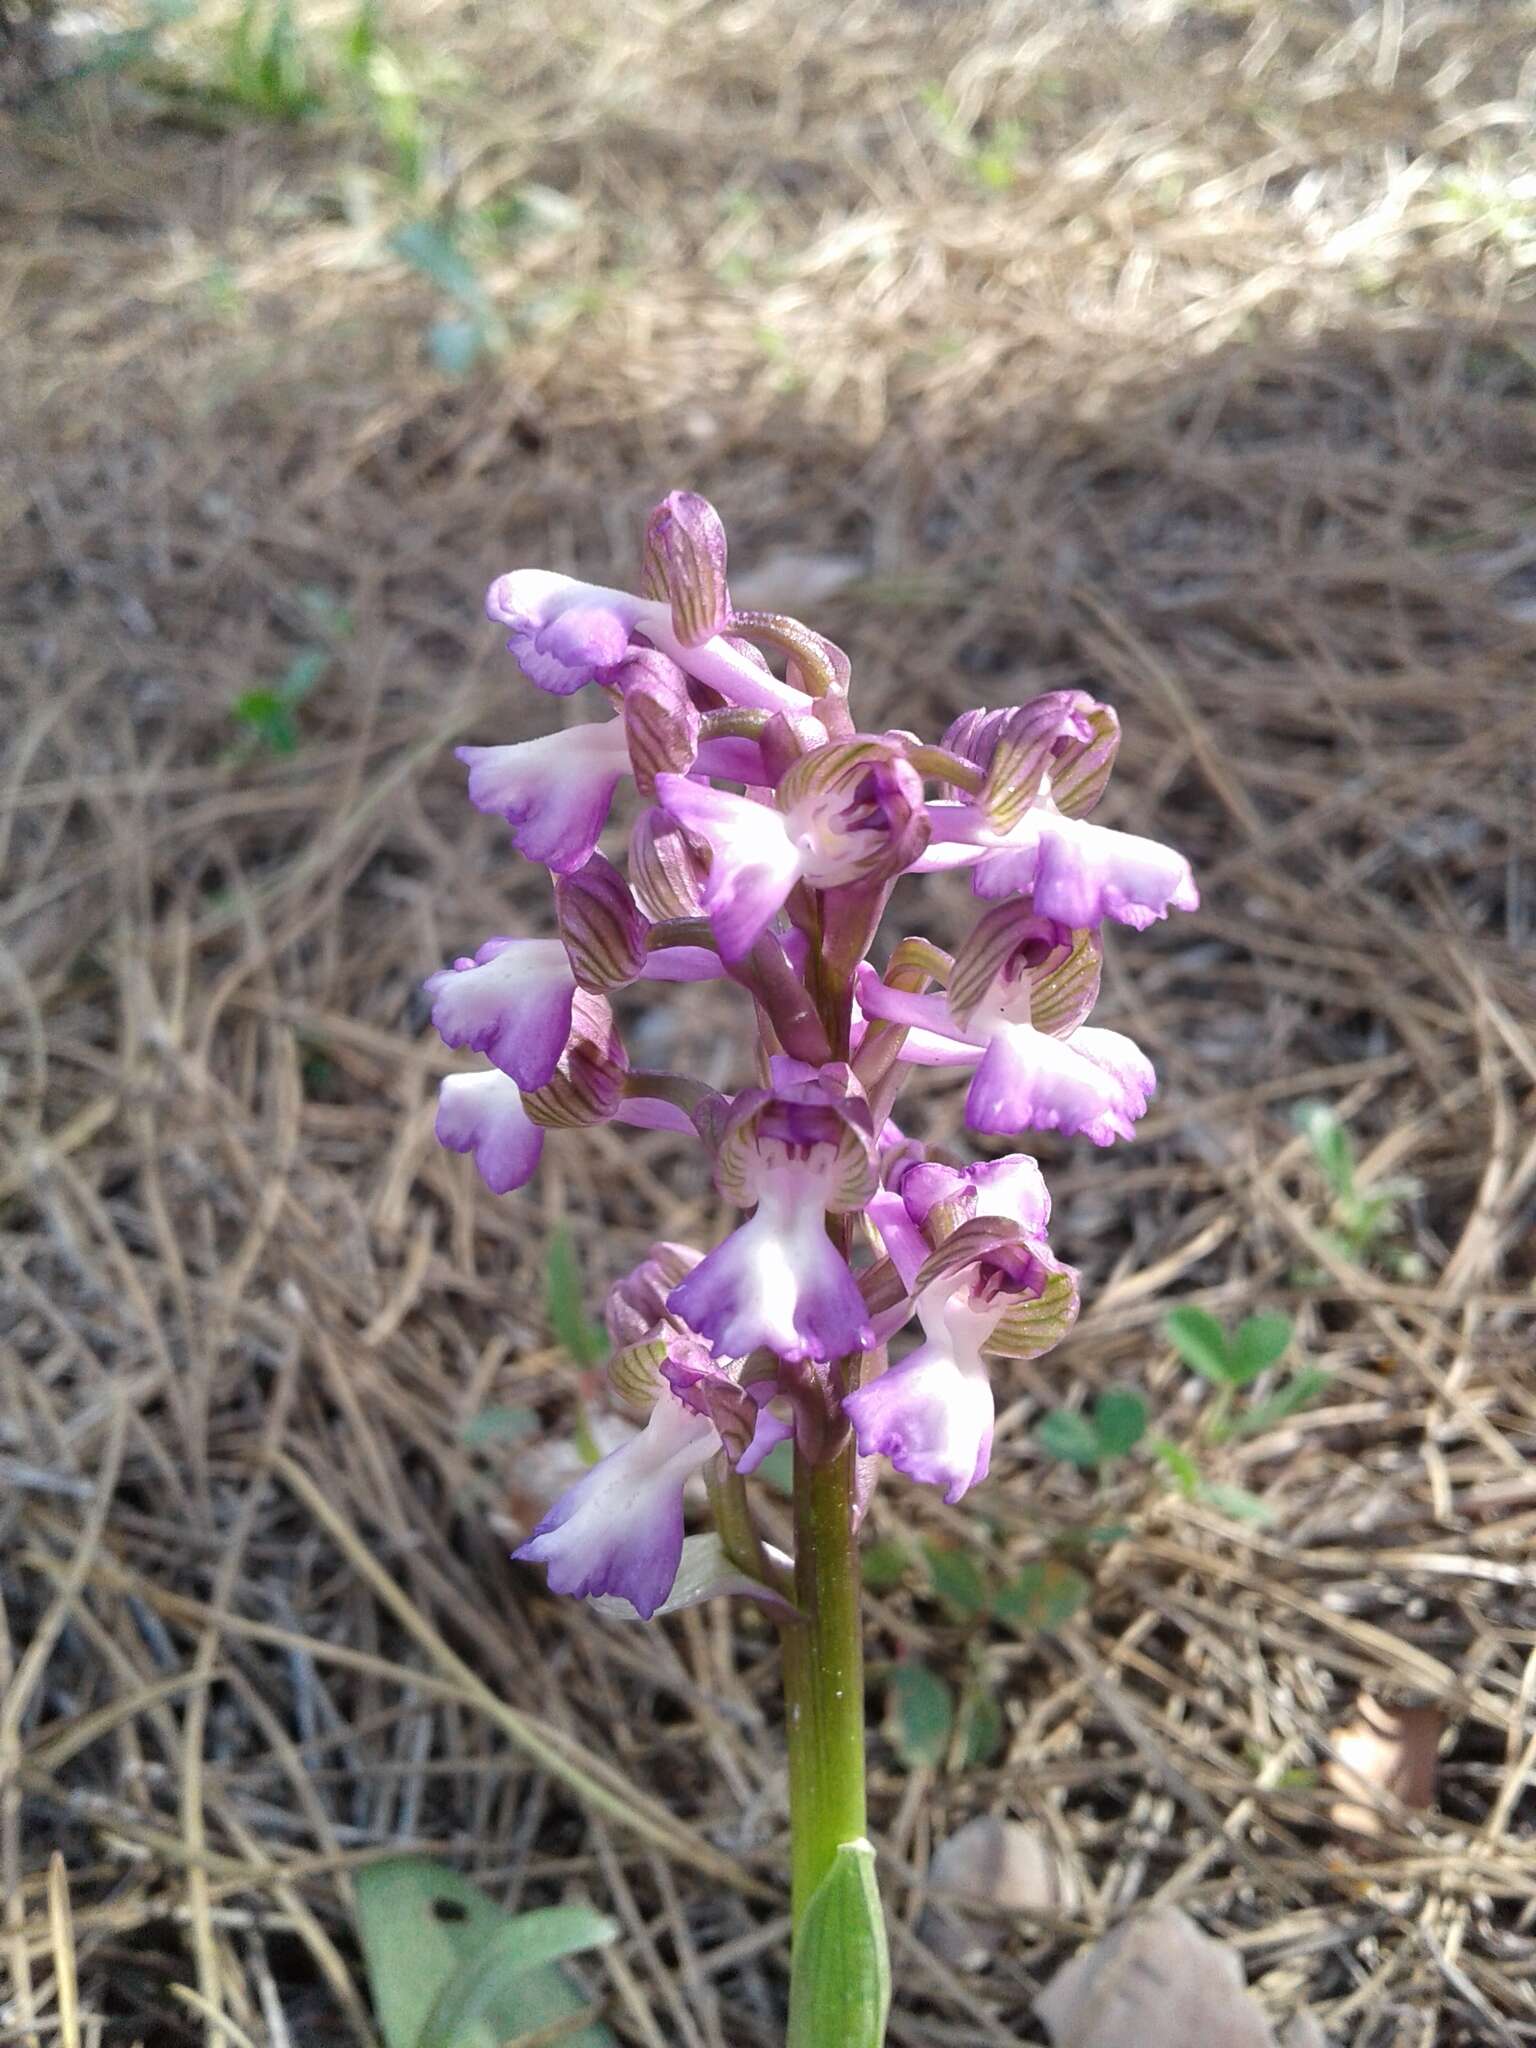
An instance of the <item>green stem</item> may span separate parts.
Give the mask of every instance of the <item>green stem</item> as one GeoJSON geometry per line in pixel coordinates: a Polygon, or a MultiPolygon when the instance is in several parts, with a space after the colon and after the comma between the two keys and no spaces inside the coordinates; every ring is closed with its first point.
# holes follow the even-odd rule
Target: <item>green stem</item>
{"type": "Polygon", "coordinates": [[[706,1469],[705,1478],[709,1492],[715,1528],[728,1557],[742,1571],[793,1601],[795,1588],[787,1568],[769,1558],[753,1518],[744,1480],[728,1467],[723,1456],[713,1461],[715,1469],[706,1469]]]}
{"type": "Polygon", "coordinates": [[[809,1899],[826,1874],[840,1845],[866,1833],[863,1669],[858,1543],[852,1525],[854,1450],[851,1440],[831,1461],[814,1466],[797,1450],[795,1462],[796,1599],[801,1618],[783,1631],[792,1837],[792,1915],[797,1931],[809,1899]]]}

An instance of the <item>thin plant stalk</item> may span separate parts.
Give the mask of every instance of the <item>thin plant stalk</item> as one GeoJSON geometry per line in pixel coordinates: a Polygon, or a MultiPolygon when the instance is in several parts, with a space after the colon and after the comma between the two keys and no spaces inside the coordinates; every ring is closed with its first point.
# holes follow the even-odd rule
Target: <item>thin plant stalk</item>
{"type": "Polygon", "coordinates": [[[791,1815],[793,1921],[798,1930],[806,1907],[841,1846],[866,1835],[865,1738],[859,1555],[853,1522],[854,1448],[851,1438],[830,1461],[816,1465],[797,1450],[794,1471],[797,1618],[784,1625],[784,1676],[791,1815]]]}

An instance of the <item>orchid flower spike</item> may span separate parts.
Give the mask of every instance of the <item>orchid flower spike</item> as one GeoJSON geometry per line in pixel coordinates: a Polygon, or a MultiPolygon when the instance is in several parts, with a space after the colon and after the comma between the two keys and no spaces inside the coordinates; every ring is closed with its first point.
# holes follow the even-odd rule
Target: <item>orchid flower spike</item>
{"type": "Polygon", "coordinates": [[[1022,1153],[969,1165],[906,1139],[890,1115],[913,1066],[966,1073],[965,1121],[987,1137],[1051,1130],[1104,1145],[1131,1138],[1156,1086],[1150,1063],[1130,1038],[1092,1023],[1107,928],[1139,928],[1199,902],[1187,860],[1173,847],[1092,821],[1121,746],[1116,713],[1082,689],[1053,691],[1012,707],[964,712],[933,745],[906,731],[860,732],[849,711],[850,662],[833,642],[797,620],[733,606],[723,521],[703,497],[674,490],[649,515],[633,592],[532,568],[498,577],[486,603],[528,681],[554,698],[590,690],[597,715],[535,738],[461,747],[471,804],[508,826],[514,851],[551,872],[555,916],[540,936],[493,937],[426,981],[440,1038],[486,1063],[442,1080],[436,1131],[499,1194],[521,1187],[537,1168],[547,1133],[622,1123],[705,1148],[719,1194],[741,1214],[712,1251],[660,1243],[610,1293],[611,1385],[645,1427],[553,1505],[519,1555],[547,1564],[551,1588],[658,1610],[678,1577],[688,1480],[747,1474],[794,1425],[798,1457],[822,1462],[854,1437],[865,1487],[878,1459],[955,1500],[987,1473],[994,1422],[988,1358],[1037,1356],[1062,1338],[1077,1313],[1077,1278],[1049,1246],[1050,1201],[1037,1162],[1022,1153]],[[696,1077],[634,1066],[619,1025],[667,983],[732,983],[758,1030],[756,1084],[716,1091],[696,1077]],[[903,940],[881,976],[867,957],[897,882],[950,869],[969,870],[981,913],[953,960],[922,936],[903,940]]]}

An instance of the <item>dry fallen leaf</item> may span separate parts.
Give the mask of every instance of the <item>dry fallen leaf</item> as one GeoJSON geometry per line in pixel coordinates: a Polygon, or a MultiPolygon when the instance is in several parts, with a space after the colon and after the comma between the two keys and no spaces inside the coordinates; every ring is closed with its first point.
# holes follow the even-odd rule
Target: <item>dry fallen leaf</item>
{"type": "Polygon", "coordinates": [[[997,1952],[1006,1936],[1006,1926],[996,1917],[978,1918],[964,1910],[967,1901],[1000,1912],[1062,1913],[1074,1909],[1080,1897],[1075,1875],[1044,1831],[1027,1823],[982,1814],[969,1821],[937,1847],[929,1863],[928,1882],[932,1890],[950,1895],[926,1906],[918,1926],[919,1938],[954,1969],[981,1970],[997,1952]]]}
{"type": "Polygon", "coordinates": [[[1393,1707],[1362,1693],[1351,1721],[1330,1732],[1333,1754],[1324,1767],[1325,1781],[1348,1796],[1332,1803],[1329,1819],[1342,1831],[1365,1836],[1380,1836],[1388,1823],[1383,1804],[1393,1801],[1410,1810],[1424,1810],[1434,1805],[1438,1747],[1445,1723],[1442,1711],[1434,1706],[1393,1707]]]}
{"type": "Polygon", "coordinates": [[[1207,1935],[1178,1908],[1164,1907],[1126,1921],[1064,1965],[1036,2002],[1036,2012],[1058,2048],[1191,2048],[1275,2048],[1275,2038],[1261,2007],[1246,1991],[1237,1953],[1207,1935]]]}

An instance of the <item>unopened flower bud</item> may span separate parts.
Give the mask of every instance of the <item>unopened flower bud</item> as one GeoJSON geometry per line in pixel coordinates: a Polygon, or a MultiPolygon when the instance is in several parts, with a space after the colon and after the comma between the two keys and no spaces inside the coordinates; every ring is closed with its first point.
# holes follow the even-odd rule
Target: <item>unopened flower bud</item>
{"type": "Polygon", "coordinates": [[[620,872],[603,856],[595,853],[576,874],[555,878],[556,917],[578,987],[600,995],[637,979],[646,956],[646,924],[620,872]]]}
{"type": "Polygon", "coordinates": [[[676,637],[687,647],[699,645],[724,629],[731,616],[726,581],[727,542],[720,516],[705,498],[688,491],[673,491],[653,510],[647,522],[642,559],[642,588],[648,597],[669,602],[676,637]]]}
{"type": "Polygon", "coordinates": [[[613,677],[621,690],[623,724],[636,785],[643,796],[651,797],[657,773],[690,771],[698,754],[701,716],[692,702],[683,670],[658,649],[635,649],[613,677]]]}

